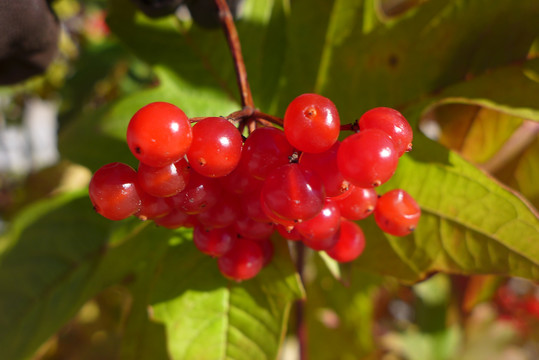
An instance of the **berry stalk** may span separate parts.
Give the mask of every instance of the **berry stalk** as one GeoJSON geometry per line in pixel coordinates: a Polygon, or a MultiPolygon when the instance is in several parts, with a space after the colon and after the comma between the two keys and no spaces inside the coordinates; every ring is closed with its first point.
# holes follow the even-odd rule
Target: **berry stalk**
{"type": "Polygon", "coordinates": [[[232,55],[236,73],[237,81],[240,89],[240,93],[243,107],[254,109],[254,104],[249,84],[247,78],[247,74],[241,48],[239,37],[235,26],[234,21],[226,0],[214,0],[219,10],[219,17],[232,55]]]}

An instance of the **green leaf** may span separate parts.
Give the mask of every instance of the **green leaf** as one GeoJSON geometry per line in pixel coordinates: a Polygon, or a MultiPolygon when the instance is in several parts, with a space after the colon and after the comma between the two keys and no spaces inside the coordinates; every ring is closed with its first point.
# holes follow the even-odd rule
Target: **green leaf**
{"type": "Polygon", "coordinates": [[[432,100],[431,106],[448,103],[459,103],[480,105],[492,109],[517,117],[539,121],[539,110],[537,106],[537,97],[539,97],[539,59],[532,59],[522,64],[512,65],[498,68],[490,72],[467,81],[461,82],[446,88],[432,100]]]}
{"type": "MultiPolygon", "coordinates": [[[[335,100],[343,118],[352,119],[370,108],[377,106],[400,106],[414,102],[426,95],[460,82],[467,77],[479,76],[489,69],[524,60],[533,41],[539,35],[539,24],[536,20],[539,13],[539,3],[533,0],[522,0],[517,8],[511,0],[492,1],[485,0],[465,1],[431,0],[411,9],[406,15],[389,21],[365,35],[361,26],[355,27],[344,40],[331,38],[325,42],[332,47],[330,59],[326,59],[327,66],[322,69],[327,74],[319,74],[319,79],[326,79],[319,82],[318,90],[335,100]]],[[[333,24],[343,21],[342,16],[331,18],[333,24]]],[[[347,4],[353,9],[355,2],[350,0],[347,4]]],[[[361,24],[361,17],[357,16],[356,21],[361,24]]],[[[330,29],[336,25],[330,24],[330,29]]]]}
{"type": "Polygon", "coordinates": [[[89,296],[89,283],[98,264],[98,260],[106,246],[107,222],[94,214],[88,199],[82,199],[79,195],[69,194],[55,199],[37,204],[20,215],[12,225],[11,231],[7,236],[10,246],[3,254],[0,260],[0,308],[4,314],[0,321],[0,344],[3,356],[10,359],[18,359],[27,356],[73,315],[89,296]]]}
{"type": "MultiPolygon", "coordinates": [[[[110,112],[111,106],[105,106],[94,112],[81,114],[66,125],[59,135],[58,146],[62,156],[76,163],[86,166],[93,172],[108,163],[115,162],[124,162],[136,168],[138,164],[137,160],[130,152],[125,141],[125,132],[122,140],[113,134],[108,134],[103,130],[107,121],[107,113],[110,112]]],[[[125,130],[127,129],[127,125],[125,125],[125,130]]]]}
{"type": "Polygon", "coordinates": [[[440,107],[435,110],[437,119],[440,112],[444,113],[444,117],[449,120],[449,124],[442,125],[440,139],[440,143],[449,148],[458,152],[466,159],[476,164],[486,163],[490,159],[499,151],[507,140],[512,136],[514,132],[523,123],[522,119],[486,108],[457,104],[453,104],[440,107]],[[462,118],[457,115],[461,112],[463,107],[472,109],[464,110],[467,114],[471,113],[471,117],[462,118]]]}
{"type": "Polygon", "coordinates": [[[513,186],[529,199],[536,208],[539,208],[539,189],[537,185],[537,180],[539,177],[539,137],[536,137],[535,141],[531,145],[522,155],[518,160],[514,175],[514,179],[513,186]]]}
{"type": "Polygon", "coordinates": [[[148,306],[153,286],[153,280],[156,267],[158,267],[169,248],[171,243],[184,239],[188,239],[190,236],[188,229],[183,231],[179,231],[174,235],[169,232],[163,237],[163,241],[156,242],[154,249],[148,254],[146,266],[135,269],[132,278],[132,282],[128,284],[132,301],[124,327],[123,338],[120,348],[120,357],[127,359],[142,359],[168,360],[167,341],[165,327],[161,324],[151,321],[148,316],[148,306]]]}
{"type": "Polygon", "coordinates": [[[96,215],[85,191],[66,194],[37,203],[19,214],[12,224],[3,241],[6,247],[0,259],[0,308],[4,313],[0,321],[0,344],[3,356],[10,359],[23,358],[31,353],[63,324],[72,317],[85,302],[105,287],[120,282],[138,269],[145,269],[148,255],[156,248],[166,232],[161,229],[146,229],[148,225],[135,219],[119,222],[113,222],[96,215]]]}
{"type": "Polygon", "coordinates": [[[276,252],[274,261],[255,278],[241,283],[228,282],[219,272],[215,260],[202,254],[191,244],[180,242],[168,252],[156,274],[151,302],[154,321],[162,322],[167,330],[169,351],[173,359],[272,359],[276,357],[283,338],[292,301],[303,295],[297,276],[288,256],[288,250],[285,242],[275,242],[276,252]]]}

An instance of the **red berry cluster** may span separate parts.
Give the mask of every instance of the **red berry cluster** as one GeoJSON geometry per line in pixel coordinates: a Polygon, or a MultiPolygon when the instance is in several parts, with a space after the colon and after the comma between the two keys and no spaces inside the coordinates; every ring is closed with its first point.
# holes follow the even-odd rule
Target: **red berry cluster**
{"type": "Polygon", "coordinates": [[[169,228],[193,227],[193,242],[199,250],[217,259],[219,269],[228,278],[242,280],[252,278],[272,259],[273,247],[270,237],[276,230],[286,239],[303,242],[312,249],[326,251],[328,255],[340,262],[352,261],[361,254],[365,245],[364,234],[355,221],[362,219],[374,212],[376,221],[382,230],[397,236],[409,234],[419,221],[420,209],[412,197],[402,190],[393,190],[379,197],[373,188],[388,180],[394,173],[400,156],[411,148],[412,130],[403,116],[391,108],[376,108],[368,111],[353,126],[341,127],[337,108],[328,98],[315,94],[302,94],[289,104],[283,120],[284,130],[272,126],[254,127],[245,141],[232,121],[219,117],[189,119],[180,108],[168,103],[157,102],[144,106],[132,117],[127,130],[127,144],[134,155],[140,162],[137,171],[123,163],[114,163],[103,166],[93,175],[89,188],[90,198],[97,212],[114,221],[134,215],[143,220],[152,219],[157,225],[169,228]],[[340,142],[338,137],[342,129],[360,130],[340,142]]]}

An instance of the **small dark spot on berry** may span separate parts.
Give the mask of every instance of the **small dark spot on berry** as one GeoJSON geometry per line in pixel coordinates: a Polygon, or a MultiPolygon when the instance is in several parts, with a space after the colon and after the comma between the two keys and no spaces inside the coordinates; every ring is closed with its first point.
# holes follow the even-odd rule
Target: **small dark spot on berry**
{"type": "Polygon", "coordinates": [[[142,153],[142,149],[138,146],[135,147],[135,152],[136,154],[140,154],[142,153]]]}
{"type": "Polygon", "coordinates": [[[377,187],[381,185],[381,181],[379,180],[377,180],[373,182],[373,187],[377,187]]]}
{"type": "Polygon", "coordinates": [[[311,107],[304,111],[304,115],[308,118],[312,119],[313,118],[317,115],[317,112],[315,108],[311,107]]]}

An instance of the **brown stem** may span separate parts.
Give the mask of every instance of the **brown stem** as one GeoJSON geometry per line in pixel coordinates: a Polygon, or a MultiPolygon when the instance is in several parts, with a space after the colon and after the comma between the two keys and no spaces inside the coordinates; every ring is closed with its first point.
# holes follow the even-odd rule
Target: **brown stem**
{"type": "Polygon", "coordinates": [[[265,127],[273,127],[274,125],[275,124],[271,122],[262,118],[257,118],[259,117],[255,118],[255,122],[260,124],[261,125],[265,127]]]}
{"type": "MultiPolygon", "coordinates": [[[[299,360],[308,360],[307,344],[308,345],[307,329],[307,325],[305,319],[305,299],[300,299],[296,301],[296,331],[299,347],[299,360]]],[[[295,243],[296,247],[296,269],[299,275],[302,282],[303,282],[303,276],[305,256],[305,245],[300,241],[295,243]]]]}
{"type": "Polygon", "coordinates": [[[240,110],[230,114],[226,118],[231,121],[239,123],[242,129],[246,126],[245,122],[249,122],[252,126],[248,127],[250,128],[256,124],[254,123],[258,123],[264,126],[272,126],[276,125],[281,126],[283,125],[283,120],[279,118],[259,111],[250,107],[245,107],[240,110]]]}
{"type": "Polygon", "coordinates": [[[235,26],[234,21],[226,0],[214,0],[219,10],[219,17],[232,55],[242,102],[242,106],[254,109],[254,104],[249,84],[247,78],[247,74],[245,64],[243,58],[238,34],[235,26]]]}
{"type": "Polygon", "coordinates": [[[359,132],[358,120],[356,120],[352,123],[346,124],[340,126],[340,130],[343,131],[348,131],[359,132]]]}
{"type": "Polygon", "coordinates": [[[261,112],[257,110],[255,110],[252,116],[258,119],[262,119],[267,121],[271,123],[276,125],[283,126],[283,119],[264,113],[261,112]]]}
{"type": "Polygon", "coordinates": [[[231,114],[226,117],[229,120],[236,122],[242,122],[249,118],[253,115],[254,111],[251,107],[246,107],[242,108],[242,109],[231,114]]]}

